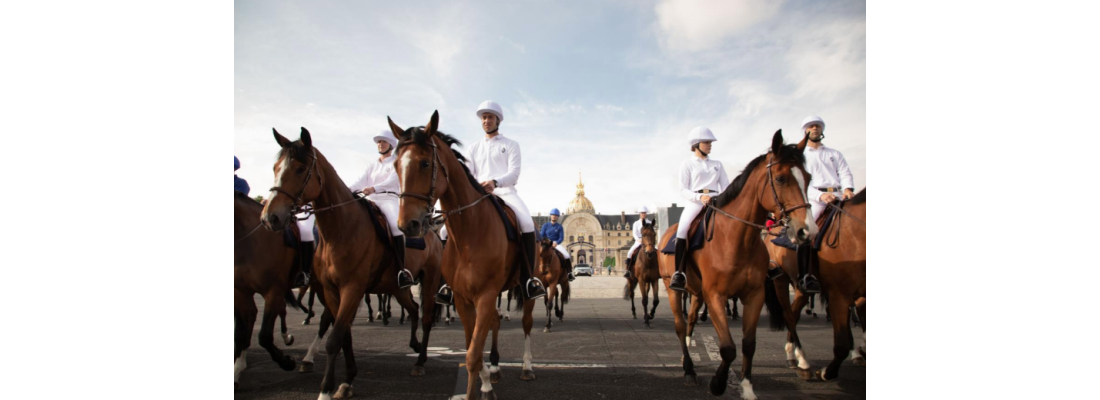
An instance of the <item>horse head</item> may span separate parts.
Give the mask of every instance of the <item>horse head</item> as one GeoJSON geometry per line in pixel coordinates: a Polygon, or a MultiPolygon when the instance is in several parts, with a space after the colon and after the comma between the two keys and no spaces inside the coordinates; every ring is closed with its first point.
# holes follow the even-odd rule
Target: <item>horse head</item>
{"type": "MultiPolygon", "coordinates": [[[[430,219],[433,215],[435,204],[448,190],[447,170],[441,159],[439,139],[442,133],[438,132],[439,116],[436,110],[426,126],[402,129],[387,117],[388,122],[393,132],[400,137],[396,152],[395,170],[401,187],[398,227],[407,235],[414,237],[421,237],[430,225],[430,219]]],[[[445,147],[449,148],[449,144],[444,141],[445,147]]]]}
{"type": "Polygon", "coordinates": [[[656,231],[653,223],[648,222],[647,220],[643,220],[642,235],[642,250],[647,257],[656,257],[656,231]]]}
{"type": "Polygon", "coordinates": [[[805,158],[803,152],[806,146],[808,136],[803,138],[797,145],[785,145],[781,130],[777,130],[773,136],[771,149],[766,155],[765,171],[761,175],[764,180],[763,191],[759,196],[761,207],[766,211],[773,212],[777,219],[786,227],[785,232],[790,240],[799,244],[804,244],[817,234],[817,227],[810,210],[807,194],[807,187],[811,177],[805,168],[805,158]]]}
{"type": "Polygon", "coordinates": [[[313,147],[310,132],[302,126],[300,139],[292,142],[280,134],[273,127],[273,133],[276,141],[281,147],[274,166],[275,186],[270,189],[271,195],[261,214],[261,219],[267,228],[276,231],[283,229],[294,217],[300,207],[314,200],[320,195],[324,180],[323,172],[317,164],[319,154],[313,147]]]}

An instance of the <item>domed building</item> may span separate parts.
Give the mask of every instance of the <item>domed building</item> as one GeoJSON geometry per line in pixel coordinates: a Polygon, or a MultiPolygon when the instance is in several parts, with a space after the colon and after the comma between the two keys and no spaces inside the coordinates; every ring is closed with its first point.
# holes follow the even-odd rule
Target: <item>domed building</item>
{"type": "MultiPolygon", "coordinates": [[[[568,204],[559,220],[564,229],[564,239],[563,243],[571,254],[575,264],[588,264],[597,270],[607,270],[604,266],[605,260],[614,260],[614,270],[621,274],[622,268],[628,255],[627,253],[634,241],[632,230],[633,223],[639,219],[638,214],[627,214],[624,210],[618,214],[597,214],[594,205],[585,195],[583,180],[579,178],[574,197],[568,204]]],[[[549,221],[549,216],[539,213],[533,217],[537,228],[549,221]]],[[[652,212],[646,217],[651,221],[660,221],[659,214],[652,212]]]]}

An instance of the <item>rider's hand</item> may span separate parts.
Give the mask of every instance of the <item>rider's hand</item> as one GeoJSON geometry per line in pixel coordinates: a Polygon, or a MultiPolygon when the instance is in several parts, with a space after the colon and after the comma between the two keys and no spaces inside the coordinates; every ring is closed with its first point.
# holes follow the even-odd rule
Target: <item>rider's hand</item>
{"type": "Polygon", "coordinates": [[[843,198],[844,200],[848,200],[854,197],[854,194],[852,190],[846,188],[845,190],[844,188],[843,198]]]}
{"type": "Polygon", "coordinates": [[[496,186],[494,182],[495,181],[490,180],[490,181],[481,182],[481,185],[487,193],[492,193],[496,186]]]}
{"type": "Polygon", "coordinates": [[[704,195],[701,196],[700,201],[704,204],[709,204],[712,198],[713,197],[704,194],[704,195]]]}
{"type": "Polygon", "coordinates": [[[377,192],[376,191],[373,187],[369,187],[362,190],[362,192],[363,194],[368,196],[377,192]]]}
{"type": "Polygon", "coordinates": [[[822,194],[819,199],[823,202],[826,203],[831,203],[836,200],[836,196],[831,193],[825,192],[827,193],[822,193],[822,194]]]}

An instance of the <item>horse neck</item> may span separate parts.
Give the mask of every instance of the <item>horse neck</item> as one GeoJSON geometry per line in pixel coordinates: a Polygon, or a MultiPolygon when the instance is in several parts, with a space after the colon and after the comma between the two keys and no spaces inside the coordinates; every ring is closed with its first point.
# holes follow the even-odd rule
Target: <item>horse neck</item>
{"type": "MultiPolygon", "coordinates": [[[[331,243],[345,241],[354,237],[347,233],[356,228],[370,225],[361,225],[370,223],[362,209],[355,204],[347,204],[315,214],[315,223],[319,233],[326,241],[331,243]]],[[[337,174],[335,170],[323,155],[318,152],[317,168],[325,178],[319,196],[314,201],[314,208],[317,209],[347,202],[353,200],[354,196],[337,174]]],[[[365,229],[369,234],[373,234],[373,230],[365,229]]]]}
{"type": "MultiPolygon", "coordinates": [[[[761,192],[764,188],[763,179],[759,179],[762,172],[754,171],[741,191],[735,199],[720,209],[739,218],[762,226],[767,217],[767,212],[762,207],[760,201],[761,192]]],[[[723,232],[736,240],[741,244],[746,246],[760,241],[758,229],[745,223],[727,218],[721,215],[716,215],[715,219],[720,226],[726,224],[722,228],[723,232]]]]}
{"type": "MultiPolygon", "coordinates": [[[[443,211],[452,210],[471,204],[484,196],[473,187],[462,165],[450,151],[442,151],[449,148],[441,139],[433,138],[437,143],[440,159],[448,171],[446,175],[448,189],[440,199],[441,206],[443,211]]],[[[447,216],[446,223],[449,237],[465,236],[464,234],[482,231],[481,224],[489,219],[486,217],[495,211],[491,203],[487,199],[458,213],[447,216]]]]}

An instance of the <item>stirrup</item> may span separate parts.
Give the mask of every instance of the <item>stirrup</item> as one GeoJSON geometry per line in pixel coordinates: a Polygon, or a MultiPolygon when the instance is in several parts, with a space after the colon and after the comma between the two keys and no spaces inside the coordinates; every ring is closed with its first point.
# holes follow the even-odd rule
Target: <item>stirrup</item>
{"type": "Polygon", "coordinates": [[[682,272],[678,271],[673,274],[669,287],[674,290],[682,292],[686,292],[686,275],[682,272]]]}
{"type": "Polygon", "coordinates": [[[453,305],[453,292],[446,283],[440,289],[435,296],[436,302],[440,304],[449,305],[453,305]]]}
{"type": "Polygon", "coordinates": [[[808,274],[802,278],[800,282],[801,292],[808,294],[814,294],[821,293],[821,287],[819,281],[812,274],[808,274]]]}
{"type": "Polygon", "coordinates": [[[402,269],[398,274],[398,285],[401,289],[412,286],[418,283],[412,276],[411,272],[407,269],[402,269]]]}
{"type": "Polygon", "coordinates": [[[527,295],[527,299],[531,300],[537,298],[546,296],[546,292],[542,285],[541,281],[536,278],[530,278],[525,286],[525,290],[527,295]]]}
{"type": "Polygon", "coordinates": [[[310,280],[308,275],[303,272],[299,272],[295,277],[294,284],[293,282],[294,287],[305,287],[309,285],[310,280]]]}
{"type": "Polygon", "coordinates": [[[785,274],[780,267],[774,267],[776,268],[772,268],[767,271],[767,279],[770,280],[778,279],[779,278],[785,274]]]}

